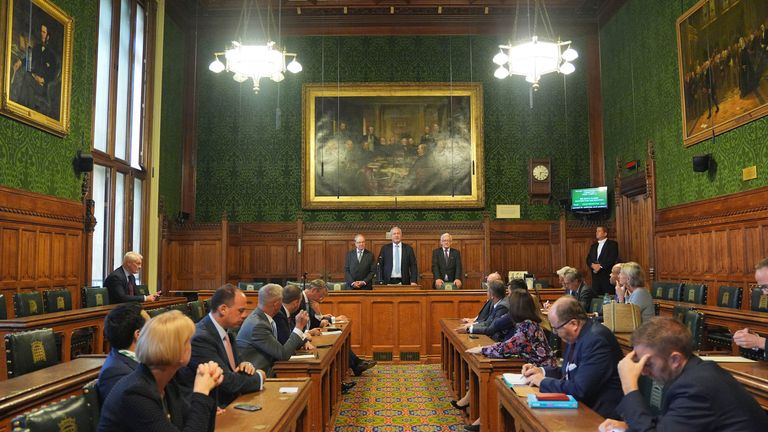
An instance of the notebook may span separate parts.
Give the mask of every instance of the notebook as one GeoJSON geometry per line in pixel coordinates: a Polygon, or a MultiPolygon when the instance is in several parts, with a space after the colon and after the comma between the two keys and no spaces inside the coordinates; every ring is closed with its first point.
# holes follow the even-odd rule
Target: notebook
{"type": "Polygon", "coordinates": [[[527,398],[527,403],[530,408],[550,408],[573,409],[578,408],[578,403],[572,395],[556,394],[540,393],[538,394],[529,394],[527,398]]]}

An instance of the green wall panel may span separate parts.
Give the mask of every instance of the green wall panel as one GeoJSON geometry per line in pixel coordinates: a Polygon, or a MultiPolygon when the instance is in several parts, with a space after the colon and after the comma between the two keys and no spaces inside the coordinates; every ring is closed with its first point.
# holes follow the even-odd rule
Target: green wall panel
{"type": "Polygon", "coordinates": [[[79,200],[81,193],[81,180],[75,176],[71,162],[79,148],[88,151],[91,137],[93,85],[96,45],[96,23],[98,2],[91,0],[56,0],[55,4],[74,19],[70,134],[63,139],[6,117],[0,117],[0,185],[51,195],[67,199],[79,200]]]}
{"type": "Polygon", "coordinates": [[[768,147],[765,143],[768,136],[768,118],[763,118],[686,149],[682,143],[681,114],[675,22],[696,0],[671,1],[667,0],[630,0],[601,30],[602,87],[604,112],[604,130],[607,179],[613,179],[616,157],[624,160],[645,159],[647,140],[655,142],[657,177],[657,208],[664,208],[768,185],[768,176],[763,175],[754,181],[741,182],[741,168],[757,164],[759,175],[768,160],[768,147]],[[692,156],[711,152],[717,163],[715,176],[692,172],[692,156]]]}
{"type": "Polygon", "coordinates": [[[163,76],[160,143],[160,174],[159,193],[164,206],[165,213],[172,218],[181,210],[181,193],[183,148],[184,70],[185,61],[184,48],[184,35],[182,29],[166,14],[164,25],[163,76]]]}
{"type": "MultiPolygon", "coordinates": [[[[564,82],[561,75],[545,76],[534,98],[534,108],[529,109],[529,87],[520,76],[500,81],[493,77],[494,66],[491,61],[500,41],[493,37],[299,37],[286,39],[288,49],[298,53],[305,70],[299,75],[290,75],[279,85],[262,79],[260,95],[252,94],[250,83],[236,84],[228,73],[214,74],[206,69],[214,51],[223,49],[227,40],[202,40],[199,49],[197,186],[196,213],[199,221],[216,221],[225,210],[231,219],[239,222],[295,220],[300,211],[307,221],[349,221],[476,220],[482,218],[483,210],[301,211],[301,142],[302,136],[301,83],[368,82],[482,82],[484,86],[484,143],[486,167],[486,208],[493,218],[496,204],[521,204],[522,219],[542,220],[558,218],[558,205],[527,205],[527,160],[533,157],[551,157],[553,170],[553,196],[565,199],[570,187],[589,186],[589,165],[586,78],[582,60],[576,61],[577,71],[564,82]],[[275,121],[278,106],[280,114],[279,129],[275,121]]],[[[575,40],[575,48],[585,55],[582,41],[575,40]]]]}

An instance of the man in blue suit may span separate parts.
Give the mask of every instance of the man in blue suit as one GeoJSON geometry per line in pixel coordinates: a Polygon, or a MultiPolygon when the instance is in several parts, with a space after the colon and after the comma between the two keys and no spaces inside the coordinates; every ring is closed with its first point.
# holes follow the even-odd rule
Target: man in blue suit
{"type": "Polygon", "coordinates": [[[569,394],[604,417],[611,416],[622,396],[622,389],[616,365],[623,357],[621,349],[614,335],[608,328],[597,322],[587,319],[586,313],[576,298],[569,296],[565,296],[558,299],[549,310],[548,317],[554,332],[568,344],[564,352],[562,368],[540,368],[530,364],[523,365],[522,372],[530,384],[540,387],[541,392],[569,394]]]}
{"type": "Polygon", "coordinates": [[[381,278],[384,284],[389,284],[418,285],[418,278],[419,276],[416,257],[413,248],[409,245],[401,242],[402,232],[399,227],[394,227],[390,230],[392,243],[382,246],[378,258],[380,264],[381,278]]]}
{"type": "Polygon", "coordinates": [[[768,417],[757,402],[731,374],[712,361],[705,361],[692,353],[692,337],[686,326],[670,317],[658,317],[646,322],[632,334],[633,350],[619,363],[618,368],[624,395],[616,410],[625,421],[607,419],[600,427],[601,431],[623,430],[644,431],[688,431],[705,432],[768,431],[768,417]],[[646,375],[664,386],[661,405],[658,415],[654,415],[639,390],[638,380],[641,375],[646,375]]]}
{"type": "Polygon", "coordinates": [[[115,384],[123,377],[133,372],[138,364],[135,353],[135,349],[138,338],[139,332],[149,317],[138,303],[122,303],[111,310],[104,320],[104,333],[111,347],[110,351],[99,373],[97,387],[100,403],[104,402],[115,384]]]}
{"type": "Polygon", "coordinates": [[[458,333],[479,334],[483,334],[488,336],[498,342],[503,341],[509,330],[514,327],[514,323],[504,317],[508,316],[509,304],[506,295],[506,288],[503,282],[499,280],[494,280],[488,283],[492,299],[492,304],[490,312],[485,320],[466,324],[455,329],[458,333]],[[502,324],[503,320],[507,324],[502,324]]]}

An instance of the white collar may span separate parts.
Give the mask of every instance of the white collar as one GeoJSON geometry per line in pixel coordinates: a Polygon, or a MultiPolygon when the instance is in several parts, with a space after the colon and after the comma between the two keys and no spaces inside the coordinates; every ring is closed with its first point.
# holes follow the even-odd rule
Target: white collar
{"type": "Polygon", "coordinates": [[[223,340],[227,335],[226,329],[223,328],[217,321],[214,317],[212,312],[208,314],[215,327],[221,339],[223,340]]]}

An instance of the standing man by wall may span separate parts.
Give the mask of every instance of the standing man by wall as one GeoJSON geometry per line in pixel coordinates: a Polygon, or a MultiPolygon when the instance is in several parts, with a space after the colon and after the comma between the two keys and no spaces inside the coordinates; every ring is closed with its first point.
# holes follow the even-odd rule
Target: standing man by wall
{"type": "Polygon", "coordinates": [[[419,276],[416,258],[413,248],[409,245],[401,242],[402,232],[399,227],[394,227],[390,230],[392,243],[382,246],[378,258],[381,269],[383,283],[388,284],[418,285],[417,281],[419,276]]]}
{"type": "Polygon", "coordinates": [[[598,296],[606,294],[615,295],[614,286],[610,284],[610,273],[613,266],[617,261],[619,253],[618,242],[608,239],[608,234],[606,226],[598,226],[596,229],[596,238],[597,242],[592,244],[585,261],[592,271],[592,287],[598,296]]]}
{"type": "Polygon", "coordinates": [[[440,238],[441,247],[434,250],[432,256],[432,270],[434,277],[434,288],[442,288],[445,282],[453,283],[457,288],[462,288],[462,282],[463,272],[460,251],[451,247],[452,241],[452,236],[448,233],[443,233],[440,238]]]}
{"type": "Polygon", "coordinates": [[[344,266],[345,274],[346,288],[354,290],[371,290],[373,287],[373,278],[375,271],[375,266],[372,252],[366,248],[366,238],[361,234],[357,234],[354,239],[355,244],[355,248],[347,253],[344,266]]]}

